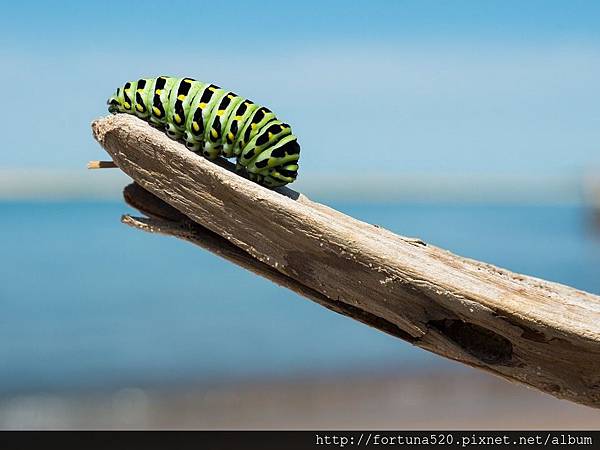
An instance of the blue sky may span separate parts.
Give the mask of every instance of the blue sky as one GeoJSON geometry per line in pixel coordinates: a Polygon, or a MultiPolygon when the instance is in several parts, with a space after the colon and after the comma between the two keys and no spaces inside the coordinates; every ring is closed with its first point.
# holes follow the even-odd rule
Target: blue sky
{"type": "Polygon", "coordinates": [[[24,0],[5,5],[0,21],[5,39],[36,45],[53,43],[46,38],[73,41],[59,43],[69,45],[95,43],[96,38],[113,43],[147,43],[151,41],[160,48],[171,45],[180,36],[182,47],[191,44],[188,31],[193,30],[209,46],[218,42],[260,43],[269,40],[306,42],[325,39],[344,40],[355,38],[362,40],[397,39],[419,40],[456,39],[474,40],[492,38],[518,40],[538,40],[580,37],[599,39],[598,23],[600,6],[595,0],[491,0],[481,1],[475,0],[319,1],[286,2],[276,1],[247,2],[239,1],[218,2],[210,1],[161,1],[147,0],[143,2],[121,1],[83,2],[70,0],[59,2],[31,1],[24,0]],[[170,40],[151,39],[156,34],[173,36],[170,40]],[[180,34],[182,29],[188,29],[185,38],[180,34]]]}
{"type": "Polygon", "coordinates": [[[105,99],[117,86],[128,79],[161,74],[185,75],[217,83],[270,107],[284,120],[291,123],[302,144],[301,173],[346,175],[471,174],[552,176],[579,173],[600,165],[600,2],[590,1],[502,1],[276,2],[167,2],[113,2],[15,2],[3,7],[0,23],[0,77],[5,107],[0,112],[4,132],[0,137],[0,168],[82,169],[87,160],[105,157],[91,137],[89,121],[105,113],[105,99]]]}

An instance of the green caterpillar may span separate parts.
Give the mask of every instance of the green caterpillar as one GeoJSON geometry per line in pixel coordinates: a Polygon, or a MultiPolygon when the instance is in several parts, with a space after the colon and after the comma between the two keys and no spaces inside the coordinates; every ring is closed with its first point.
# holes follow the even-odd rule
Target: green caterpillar
{"type": "Polygon", "coordinates": [[[125,83],[107,101],[109,112],[133,114],[155,126],[164,129],[167,135],[173,139],[183,141],[188,149],[212,160],[222,155],[227,158],[236,157],[236,167],[238,171],[245,171],[250,179],[262,185],[272,188],[293,182],[297,176],[300,147],[288,124],[279,121],[271,111],[220,87],[191,79],[161,76],[125,83]]]}

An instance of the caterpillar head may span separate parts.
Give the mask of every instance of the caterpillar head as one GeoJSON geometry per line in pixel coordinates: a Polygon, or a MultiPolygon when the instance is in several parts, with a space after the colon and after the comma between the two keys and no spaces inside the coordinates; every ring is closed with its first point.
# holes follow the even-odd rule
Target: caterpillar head
{"type": "Polygon", "coordinates": [[[292,135],[288,135],[282,139],[273,146],[265,150],[245,164],[245,168],[250,175],[250,179],[268,187],[276,187],[291,183],[297,178],[298,164],[300,149],[296,136],[292,135]]]}
{"type": "Polygon", "coordinates": [[[116,93],[115,92],[107,101],[108,109],[109,113],[114,114],[115,114],[122,111],[121,103],[120,102],[118,98],[116,93]]]}
{"type": "Polygon", "coordinates": [[[287,164],[282,166],[271,169],[267,175],[264,175],[260,183],[267,187],[277,187],[285,185],[294,182],[297,176],[298,166],[297,164],[287,164]]]}

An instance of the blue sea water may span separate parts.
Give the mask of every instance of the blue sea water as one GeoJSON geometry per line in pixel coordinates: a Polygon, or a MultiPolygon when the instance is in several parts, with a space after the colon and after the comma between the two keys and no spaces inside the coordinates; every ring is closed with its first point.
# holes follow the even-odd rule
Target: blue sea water
{"type": "MultiPolygon", "coordinates": [[[[131,211],[120,202],[2,202],[0,212],[0,394],[27,391],[98,388],[153,384],[204,383],[272,377],[295,377],[311,374],[395,371],[438,368],[451,363],[363,325],[336,314],[183,241],[130,229],[119,222],[120,214],[131,211]]],[[[600,293],[600,240],[586,220],[585,210],[578,206],[559,206],[362,204],[336,203],[330,205],[354,216],[405,235],[416,236],[454,252],[528,274],[568,284],[595,293],[600,293]]]]}

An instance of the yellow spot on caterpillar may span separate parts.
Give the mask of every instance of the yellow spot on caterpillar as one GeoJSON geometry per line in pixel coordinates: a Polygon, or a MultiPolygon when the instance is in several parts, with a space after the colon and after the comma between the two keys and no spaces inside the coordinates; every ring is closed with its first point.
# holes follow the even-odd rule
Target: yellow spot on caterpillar
{"type": "Polygon", "coordinates": [[[207,104],[204,102],[202,102],[199,104],[199,108],[203,109],[205,108],[207,104]]]}
{"type": "Polygon", "coordinates": [[[234,95],[233,94],[229,94],[227,97],[230,99],[233,99],[234,97],[234,95]]]}
{"type": "Polygon", "coordinates": [[[179,124],[182,120],[179,114],[175,114],[174,117],[175,118],[175,122],[179,124]]]}
{"type": "Polygon", "coordinates": [[[157,94],[155,95],[161,95],[162,91],[161,89],[156,89],[155,93],[157,94]]]}
{"type": "Polygon", "coordinates": [[[268,132],[268,135],[269,139],[272,139],[274,135],[272,132],[268,132]]]}
{"type": "Polygon", "coordinates": [[[192,124],[192,126],[194,130],[194,131],[198,132],[200,128],[197,122],[194,121],[192,124]]]}
{"type": "Polygon", "coordinates": [[[211,86],[210,88],[209,86],[209,90],[212,90],[210,91],[215,92],[217,88],[211,86]]]}
{"type": "Polygon", "coordinates": [[[139,112],[143,112],[144,110],[145,109],[141,106],[143,105],[137,104],[136,103],[136,108],[139,112]]]}
{"type": "Polygon", "coordinates": [[[211,128],[211,133],[212,137],[216,139],[218,136],[218,135],[217,131],[213,128],[212,130],[211,128]]]}
{"type": "Polygon", "coordinates": [[[191,84],[192,84],[193,80],[188,79],[184,79],[183,81],[188,83],[191,84]]]}
{"type": "Polygon", "coordinates": [[[128,102],[124,102],[123,105],[126,109],[130,109],[131,107],[130,103],[128,102]]]}
{"type": "Polygon", "coordinates": [[[229,132],[227,136],[230,141],[233,141],[234,138],[234,134],[231,132],[229,132]]]}
{"type": "Polygon", "coordinates": [[[143,89],[141,88],[140,88],[136,90],[138,91],[136,92],[143,93],[143,89]]]}
{"type": "Polygon", "coordinates": [[[257,124],[253,123],[251,123],[251,128],[254,129],[257,127],[257,124]]]}
{"type": "Polygon", "coordinates": [[[160,109],[155,106],[152,108],[154,113],[157,117],[160,117],[161,116],[161,112],[160,109]]]}
{"type": "Polygon", "coordinates": [[[185,100],[186,96],[182,94],[183,95],[179,95],[178,98],[177,96],[178,100],[183,101],[185,100]]]}
{"type": "Polygon", "coordinates": [[[237,121],[241,120],[242,116],[241,116],[238,115],[233,118],[237,121]]]}
{"type": "Polygon", "coordinates": [[[225,111],[226,110],[218,110],[217,112],[217,116],[219,116],[219,117],[223,115],[225,111]]]}

